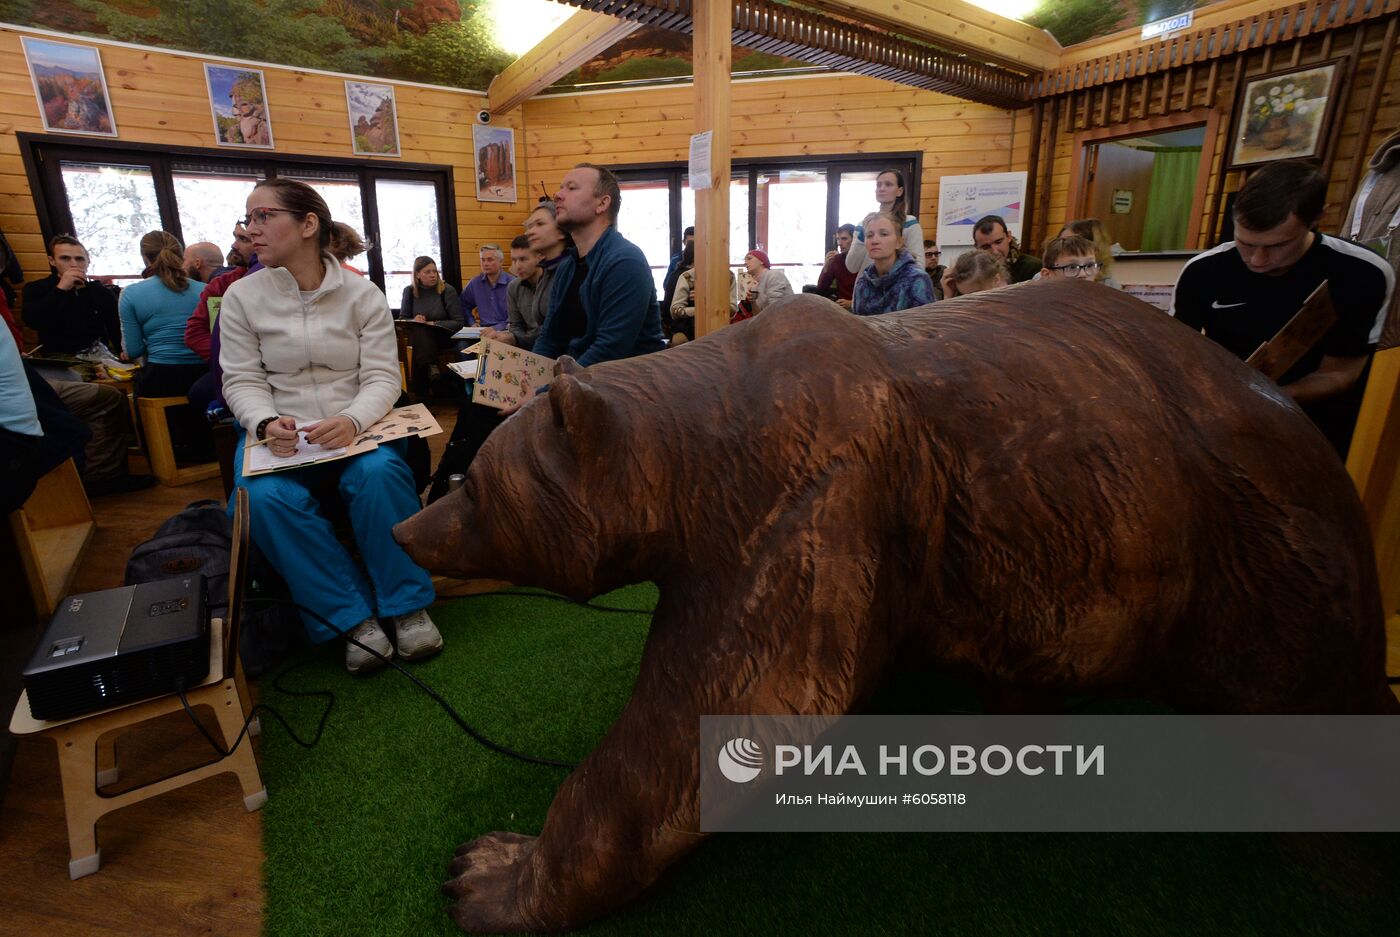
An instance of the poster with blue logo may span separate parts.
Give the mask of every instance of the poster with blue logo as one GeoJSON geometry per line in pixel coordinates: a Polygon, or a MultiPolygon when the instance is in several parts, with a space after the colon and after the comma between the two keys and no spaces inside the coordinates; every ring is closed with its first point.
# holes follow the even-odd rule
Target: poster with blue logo
{"type": "Polygon", "coordinates": [[[975,222],[988,215],[1000,216],[1011,235],[1019,240],[1022,233],[1023,211],[1027,181],[1026,171],[940,177],[937,225],[937,241],[940,246],[972,245],[975,222]]]}

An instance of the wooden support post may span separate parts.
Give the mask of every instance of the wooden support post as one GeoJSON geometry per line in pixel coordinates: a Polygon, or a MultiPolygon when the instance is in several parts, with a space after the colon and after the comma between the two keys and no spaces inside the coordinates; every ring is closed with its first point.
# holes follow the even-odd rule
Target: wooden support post
{"type": "MultiPolygon", "coordinates": [[[[1205,235],[1203,247],[1207,248],[1215,246],[1219,230],[1218,223],[1222,212],[1228,174],[1226,170],[1230,141],[1228,140],[1218,156],[1219,168],[1211,200],[1211,207],[1205,235]]],[[[1218,61],[1213,61],[1210,66],[1206,106],[1213,107],[1217,88],[1218,61]]],[[[1232,95],[1245,77],[1246,68],[1244,62],[1245,56],[1236,57],[1233,68],[1233,78],[1230,86],[1232,95]]]]}
{"type": "Polygon", "coordinates": [[[1392,414],[1400,413],[1400,349],[1391,348],[1375,354],[1347,460],[1347,468],[1357,486],[1373,535],[1385,613],[1388,619],[1400,608],[1400,420],[1392,419],[1392,414]]]}
{"type": "MultiPolygon", "coordinates": [[[[1047,232],[1049,228],[1049,219],[1051,188],[1050,170],[1053,169],[1061,114],[1060,110],[1063,97],[1054,97],[1051,104],[1045,160],[1047,168],[1046,177],[1041,180],[1043,187],[1040,194],[1040,204],[1037,211],[1036,224],[1040,231],[1047,232]]],[[[1031,230],[1029,226],[1023,226],[1023,237],[1028,238],[1028,244],[1038,244],[1043,237],[1037,239],[1035,231],[1031,230]]]]}
{"type": "Polygon", "coordinates": [[[692,12],[694,27],[693,44],[695,109],[694,132],[711,132],[711,188],[695,191],[696,211],[695,269],[696,293],[696,337],[713,332],[728,324],[730,293],[728,263],[730,170],[731,166],[730,83],[732,44],[733,0],[695,0],[692,12]]]}
{"type": "MultiPolygon", "coordinates": [[[[1028,159],[1028,178],[1024,202],[1025,206],[1024,233],[1030,233],[1036,221],[1036,192],[1040,177],[1039,165],[1041,136],[1043,131],[1044,105],[1042,99],[1037,99],[1032,106],[1031,129],[1028,159]]],[[[1050,183],[1047,177],[1046,186],[1050,183]]]]}

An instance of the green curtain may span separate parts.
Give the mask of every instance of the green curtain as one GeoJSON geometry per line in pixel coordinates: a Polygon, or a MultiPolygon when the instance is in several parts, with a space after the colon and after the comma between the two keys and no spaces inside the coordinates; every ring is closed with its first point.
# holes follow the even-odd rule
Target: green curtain
{"type": "Polygon", "coordinates": [[[1198,147],[1166,147],[1153,150],[1154,160],[1147,210],[1141,244],[1141,251],[1184,249],[1189,221],[1189,211],[1193,201],[1202,148],[1198,147]]]}

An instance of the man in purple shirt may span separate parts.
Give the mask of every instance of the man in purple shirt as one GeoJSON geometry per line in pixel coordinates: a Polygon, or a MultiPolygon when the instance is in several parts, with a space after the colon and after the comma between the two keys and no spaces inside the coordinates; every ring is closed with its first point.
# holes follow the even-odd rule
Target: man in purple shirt
{"type": "Polygon", "coordinates": [[[507,286],[514,278],[508,273],[502,271],[503,253],[497,244],[483,244],[480,249],[480,264],[482,272],[466,284],[461,293],[463,311],[474,308],[480,325],[502,331],[508,330],[507,286]]]}

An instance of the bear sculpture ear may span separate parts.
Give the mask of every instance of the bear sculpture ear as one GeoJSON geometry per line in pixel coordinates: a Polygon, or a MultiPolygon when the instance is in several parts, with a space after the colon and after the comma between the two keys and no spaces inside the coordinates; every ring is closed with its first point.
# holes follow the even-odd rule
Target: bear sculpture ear
{"type": "Polygon", "coordinates": [[[551,385],[548,394],[554,425],[564,430],[576,452],[580,450],[582,444],[604,437],[610,420],[610,407],[603,395],[590,385],[569,374],[565,374],[556,378],[551,385]]]}
{"type": "Polygon", "coordinates": [[[571,356],[563,355],[556,362],[554,370],[554,376],[557,377],[567,374],[577,374],[581,373],[586,369],[581,366],[571,356]]]}

